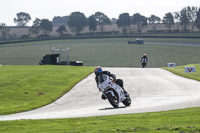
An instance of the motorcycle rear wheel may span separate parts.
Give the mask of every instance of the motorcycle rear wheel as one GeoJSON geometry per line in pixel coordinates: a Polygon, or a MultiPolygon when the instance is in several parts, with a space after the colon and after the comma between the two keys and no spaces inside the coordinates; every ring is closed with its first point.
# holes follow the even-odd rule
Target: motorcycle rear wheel
{"type": "Polygon", "coordinates": [[[111,93],[107,93],[107,96],[108,100],[110,103],[114,108],[118,108],[119,105],[118,98],[116,99],[115,100],[111,93]]]}

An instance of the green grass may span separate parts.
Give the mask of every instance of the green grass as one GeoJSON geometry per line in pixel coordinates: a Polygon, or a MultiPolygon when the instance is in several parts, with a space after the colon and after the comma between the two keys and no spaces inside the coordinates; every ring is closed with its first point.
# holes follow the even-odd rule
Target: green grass
{"type": "Polygon", "coordinates": [[[93,71],[93,67],[83,67],[61,66],[0,66],[0,115],[10,114],[13,113],[20,112],[37,108],[45,105],[50,103],[54,101],[70,90],[73,86],[83,78],[93,71]]]}
{"type": "MultiPolygon", "coordinates": [[[[50,43],[51,47],[60,48],[70,48],[69,53],[69,57],[70,61],[79,60],[83,61],[83,66],[94,66],[101,65],[99,66],[122,67],[141,67],[140,63],[140,59],[145,52],[149,58],[149,62],[146,67],[164,67],[170,62],[175,62],[179,65],[182,65],[196,63],[200,63],[199,59],[200,57],[199,53],[200,49],[200,46],[182,46],[160,45],[145,45],[127,44],[127,41],[135,40],[135,38],[105,38],[103,39],[87,39],[55,40],[50,42],[48,41],[32,42],[20,44],[12,44],[0,45],[0,64],[7,65],[36,65],[43,56],[50,53],[50,43]]],[[[200,44],[200,39],[174,39],[146,38],[144,42],[162,42],[181,43],[185,43],[200,44]]],[[[66,60],[67,54],[63,52],[62,60],[66,60]]]]}
{"type": "MultiPolygon", "coordinates": [[[[55,132],[84,133],[82,132],[93,133],[100,132],[104,133],[111,132],[115,133],[132,132],[153,133],[157,132],[170,133],[200,132],[200,108],[191,108],[189,109],[185,109],[172,111],[152,113],[121,115],[94,117],[82,118],[60,119],[34,120],[2,121],[0,121],[0,132],[17,132],[21,133],[26,132],[55,132]]],[[[93,70],[91,67],[78,67],[56,66],[0,66],[0,110],[1,114],[6,114],[28,110],[32,108],[36,108],[53,101],[66,92],[83,77],[93,70]],[[72,76],[74,71],[77,72],[74,77],[76,81],[67,79],[72,76]],[[38,95],[41,91],[45,95],[38,95]],[[19,107],[14,106],[19,103],[20,103],[19,107]],[[28,104],[26,104],[27,101],[32,101],[28,104]],[[54,95],[55,91],[59,95],[54,95]],[[24,93],[28,91],[28,95],[24,93]],[[33,105],[37,105],[34,107],[30,107],[33,105]],[[52,79],[50,81],[45,79],[52,79]],[[43,104],[38,105],[39,102],[43,104]],[[49,100],[43,100],[48,98],[49,100]],[[44,101],[48,103],[42,103],[44,101]]],[[[140,63],[138,61],[143,53],[147,54],[149,58],[149,62],[148,67],[156,67],[165,66],[170,62],[175,62],[179,65],[194,63],[199,63],[199,55],[200,47],[186,46],[151,45],[128,45],[125,38],[121,39],[104,39],[68,40],[52,41],[52,46],[59,48],[65,48],[70,47],[70,60],[83,60],[84,65],[121,66],[134,66],[139,67],[140,63]]],[[[20,44],[10,44],[9,47],[2,45],[0,48],[0,58],[1,64],[7,63],[16,64],[35,64],[44,54],[49,52],[49,42],[34,42],[25,44],[25,46],[17,46],[20,44]]],[[[193,77],[198,80],[199,74],[199,65],[195,65],[197,68],[197,73],[184,74],[184,66],[179,66],[175,68],[165,68],[183,76],[193,77]]],[[[200,41],[200,40],[181,39],[176,42],[190,41],[197,45],[200,41]]],[[[155,39],[150,39],[151,42],[162,41],[155,39]]],[[[166,42],[170,42],[170,40],[165,40],[166,42]]]]}
{"type": "Polygon", "coordinates": [[[128,133],[132,132],[149,133],[173,133],[171,132],[177,133],[200,132],[200,117],[199,108],[192,108],[188,109],[185,109],[173,111],[161,112],[151,113],[135,114],[121,115],[107,116],[93,117],[81,118],[59,119],[33,120],[28,120],[6,121],[0,121],[0,129],[1,133],[8,133],[12,132],[21,133],[27,133],[25,132],[33,133],[37,132],[42,133],[54,132],[65,133],[128,133]]]}
{"type": "MultiPolygon", "coordinates": [[[[20,133],[24,133],[28,132],[33,133],[37,132],[44,133],[52,132],[71,133],[109,133],[107,132],[114,133],[128,133],[132,132],[151,133],[183,133],[196,132],[200,132],[200,112],[199,114],[200,107],[184,109],[170,111],[156,112],[152,113],[132,114],[121,115],[105,116],[91,117],[81,118],[59,119],[34,120],[26,120],[4,121],[0,121],[0,133],[8,133],[13,132],[20,133]]],[[[174,68],[165,68],[171,71],[184,76],[184,66],[179,66],[174,68]]],[[[199,64],[191,64],[189,66],[197,66],[197,73],[192,73],[186,74],[186,78],[189,75],[194,78],[198,80],[199,76],[199,64]]],[[[36,67],[41,67],[40,65],[36,67]]]]}

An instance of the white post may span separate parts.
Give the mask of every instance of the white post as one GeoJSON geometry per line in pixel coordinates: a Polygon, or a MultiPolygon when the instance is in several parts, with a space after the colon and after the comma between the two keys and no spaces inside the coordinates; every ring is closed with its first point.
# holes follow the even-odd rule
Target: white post
{"type": "Polygon", "coordinates": [[[54,52],[55,48],[53,46],[52,50],[52,54],[54,54],[54,52]]]}
{"type": "Polygon", "coordinates": [[[69,65],[69,48],[67,48],[67,65],[69,65]]]}
{"type": "Polygon", "coordinates": [[[59,49],[59,64],[61,64],[61,50],[63,49],[59,49]]]}
{"type": "Polygon", "coordinates": [[[50,46],[49,44],[50,49],[50,53],[51,51],[51,41],[49,39],[49,42],[50,46]]]}

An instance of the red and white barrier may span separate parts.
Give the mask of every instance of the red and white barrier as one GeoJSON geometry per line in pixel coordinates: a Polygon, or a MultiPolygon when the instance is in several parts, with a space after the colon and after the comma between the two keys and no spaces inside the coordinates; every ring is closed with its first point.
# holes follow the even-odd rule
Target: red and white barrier
{"type": "Polygon", "coordinates": [[[189,67],[185,67],[185,72],[188,73],[192,72],[196,72],[196,67],[194,66],[187,66],[189,67]]]}
{"type": "Polygon", "coordinates": [[[176,67],[176,63],[168,63],[167,66],[170,67],[176,67]]]}

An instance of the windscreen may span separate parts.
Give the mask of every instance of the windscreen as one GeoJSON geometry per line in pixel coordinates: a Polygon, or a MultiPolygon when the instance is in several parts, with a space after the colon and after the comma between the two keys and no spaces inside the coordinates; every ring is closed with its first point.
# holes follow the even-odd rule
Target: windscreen
{"type": "Polygon", "coordinates": [[[107,78],[108,76],[104,74],[100,75],[100,83],[102,83],[107,80],[107,78]]]}

